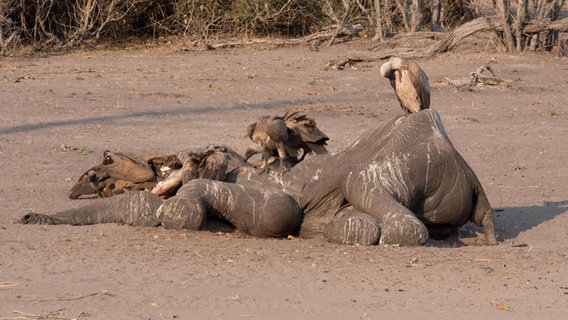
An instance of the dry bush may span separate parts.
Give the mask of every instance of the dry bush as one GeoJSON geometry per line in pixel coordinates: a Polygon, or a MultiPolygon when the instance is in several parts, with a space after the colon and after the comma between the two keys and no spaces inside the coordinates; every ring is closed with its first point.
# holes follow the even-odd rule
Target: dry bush
{"type": "MultiPolygon", "coordinates": [[[[134,37],[142,39],[173,35],[184,36],[190,39],[206,41],[213,36],[256,37],[272,36],[287,37],[301,37],[327,29],[340,30],[343,25],[361,25],[368,34],[376,34],[375,39],[380,40],[399,33],[431,30],[436,31],[448,31],[476,17],[479,2],[488,0],[0,0],[0,55],[21,45],[30,45],[37,50],[56,50],[67,47],[75,47],[99,41],[110,44],[134,37]]],[[[517,47],[551,47],[558,38],[558,31],[526,33],[525,24],[531,20],[552,21],[558,19],[564,0],[518,0],[512,8],[508,0],[494,0],[506,5],[504,17],[512,17],[505,31],[511,37],[503,37],[503,43],[511,42],[514,35],[517,47]],[[527,8],[519,11],[518,7],[527,8]]]]}
{"type": "Polygon", "coordinates": [[[0,55],[4,55],[5,52],[8,48],[17,46],[20,40],[19,29],[14,22],[11,17],[16,13],[15,8],[11,4],[9,0],[4,1],[0,2],[0,55]]]}

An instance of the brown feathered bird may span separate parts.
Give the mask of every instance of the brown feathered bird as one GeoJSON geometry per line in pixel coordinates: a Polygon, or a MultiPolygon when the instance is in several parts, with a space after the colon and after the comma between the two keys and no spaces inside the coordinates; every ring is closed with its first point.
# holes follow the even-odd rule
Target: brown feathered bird
{"type": "Polygon", "coordinates": [[[255,144],[247,149],[245,153],[245,160],[258,153],[262,153],[266,170],[268,158],[275,156],[280,158],[280,168],[293,165],[303,160],[307,154],[314,152],[317,154],[323,154],[327,153],[326,147],[328,138],[316,125],[314,119],[308,117],[304,114],[299,112],[286,113],[284,116],[265,116],[261,117],[254,123],[248,126],[247,131],[247,135],[255,144]],[[302,150],[302,155],[299,157],[300,150],[302,150]]]}
{"type": "Polygon", "coordinates": [[[422,69],[414,61],[397,57],[391,57],[388,62],[384,63],[380,68],[380,72],[382,76],[389,79],[400,103],[402,109],[408,113],[413,113],[430,107],[430,90],[428,78],[422,69]]]}
{"type": "Polygon", "coordinates": [[[166,198],[173,196],[182,185],[193,179],[201,178],[222,181],[227,181],[229,176],[240,167],[246,165],[244,159],[229,147],[218,145],[211,145],[203,148],[181,151],[177,155],[179,159],[183,161],[183,166],[179,169],[173,170],[171,174],[158,182],[158,184],[150,192],[166,198]]]}

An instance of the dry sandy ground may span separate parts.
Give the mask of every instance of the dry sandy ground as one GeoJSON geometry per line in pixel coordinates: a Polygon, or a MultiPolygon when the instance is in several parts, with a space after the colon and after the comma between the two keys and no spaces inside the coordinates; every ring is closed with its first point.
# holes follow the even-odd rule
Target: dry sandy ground
{"type": "Polygon", "coordinates": [[[183,52],[173,48],[109,51],[27,58],[0,58],[0,319],[451,319],[562,319],[568,307],[568,98],[568,61],[544,54],[517,56],[497,54],[480,41],[478,49],[462,50],[419,62],[431,79],[433,108],[439,112],[454,144],[477,173],[496,211],[499,246],[458,246],[456,241],[432,242],[423,247],[374,246],[370,247],[334,245],[320,238],[280,240],[251,238],[246,236],[132,227],[119,225],[71,226],[22,226],[12,222],[26,212],[53,213],[69,207],[83,205],[93,200],[69,200],[66,195],[77,177],[86,169],[100,162],[102,151],[167,152],[219,142],[243,151],[249,143],[244,137],[246,125],[260,115],[283,114],[287,107],[299,107],[317,120],[319,127],[331,137],[329,148],[334,150],[368,128],[401,112],[389,82],[378,75],[379,63],[360,63],[341,71],[325,69],[327,63],[350,50],[366,48],[369,44],[359,40],[312,52],[308,47],[231,49],[206,52],[183,52]],[[447,84],[447,79],[464,78],[492,56],[499,61],[493,66],[498,77],[511,81],[506,86],[459,92],[447,84]],[[78,149],[65,152],[60,149],[62,143],[78,149]]]}

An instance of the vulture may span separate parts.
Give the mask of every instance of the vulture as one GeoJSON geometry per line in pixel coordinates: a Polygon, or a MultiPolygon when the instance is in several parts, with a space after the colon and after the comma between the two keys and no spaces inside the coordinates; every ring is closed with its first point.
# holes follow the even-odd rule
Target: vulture
{"type": "Polygon", "coordinates": [[[384,63],[380,68],[380,72],[382,76],[389,79],[400,103],[402,109],[408,113],[413,113],[424,109],[428,109],[430,105],[430,90],[428,78],[422,69],[414,61],[397,57],[391,57],[388,62],[384,63]]]}
{"type": "Polygon", "coordinates": [[[181,151],[176,155],[181,160],[183,164],[181,168],[175,169],[167,177],[163,177],[151,191],[153,193],[162,197],[167,198],[173,196],[181,186],[191,180],[199,178],[221,181],[227,181],[232,173],[239,168],[246,165],[245,160],[233,150],[228,147],[220,145],[210,145],[204,148],[198,148],[190,150],[181,151]]]}
{"type": "Polygon", "coordinates": [[[324,154],[328,152],[326,148],[327,142],[330,139],[317,127],[314,119],[307,117],[304,113],[297,112],[287,113],[283,116],[263,116],[257,119],[257,121],[247,127],[247,135],[255,144],[247,149],[245,153],[245,160],[258,153],[262,153],[265,171],[268,167],[268,161],[270,157],[278,157],[280,161],[280,168],[293,166],[304,159],[306,155],[313,152],[317,154],[324,154]],[[300,157],[300,150],[303,151],[300,157]]]}

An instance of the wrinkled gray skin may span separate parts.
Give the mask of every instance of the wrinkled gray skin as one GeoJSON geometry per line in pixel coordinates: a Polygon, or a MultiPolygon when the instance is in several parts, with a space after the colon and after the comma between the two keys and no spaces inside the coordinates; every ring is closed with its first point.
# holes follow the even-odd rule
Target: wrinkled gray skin
{"type": "Polygon", "coordinates": [[[180,189],[175,197],[163,201],[159,196],[143,191],[129,191],[124,194],[110,198],[98,199],[89,205],[78,209],[71,209],[52,215],[47,215],[32,213],[25,215],[20,222],[27,224],[57,224],[88,225],[102,223],[120,223],[134,226],[149,227],[163,226],[169,229],[184,229],[199,230],[207,228],[207,224],[213,220],[229,224],[253,236],[262,237],[284,237],[295,232],[301,220],[302,214],[297,202],[290,196],[281,192],[274,192],[241,186],[236,184],[228,183],[205,179],[197,179],[189,182],[180,189]]]}
{"type": "MultiPolygon", "coordinates": [[[[469,220],[484,227],[486,244],[496,244],[492,209],[480,183],[470,167],[454,148],[446,134],[438,114],[430,109],[409,115],[402,115],[385,122],[364,134],[333,154],[314,157],[306,160],[282,175],[271,174],[270,183],[291,195],[297,200],[305,215],[299,234],[324,233],[333,242],[370,244],[377,221],[381,227],[380,244],[422,245],[429,238],[446,238],[469,220]]],[[[243,185],[260,184],[267,186],[266,180],[244,167],[235,182],[243,185]]]]}
{"type": "MultiPolygon", "coordinates": [[[[401,115],[378,125],[333,154],[315,156],[300,163],[286,172],[259,175],[253,168],[241,167],[230,183],[201,179],[195,180],[183,186],[175,197],[165,201],[157,211],[156,217],[165,227],[199,229],[208,218],[226,220],[237,228],[256,236],[282,236],[297,229],[301,237],[322,233],[331,241],[338,243],[422,245],[430,238],[445,238],[469,220],[484,227],[486,244],[496,244],[492,210],[480,183],[472,170],[451,144],[444,130],[438,114],[430,109],[408,115],[401,115]]],[[[74,211],[73,215],[84,215],[90,218],[62,218],[62,213],[55,215],[61,221],[73,224],[78,219],[95,223],[100,219],[90,211],[74,211]]],[[[109,221],[105,212],[99,222],[117,222],[128,223],[137,219],[122,217],[116,221],[109,221]]],[[[28,214],[21,220],[25,223],[36,223],[38,214],[28,214]]],[[[117,200],[117,208],[122,208],[121,200],[117,200]]]]}

